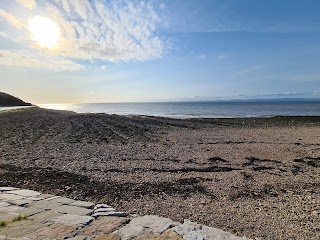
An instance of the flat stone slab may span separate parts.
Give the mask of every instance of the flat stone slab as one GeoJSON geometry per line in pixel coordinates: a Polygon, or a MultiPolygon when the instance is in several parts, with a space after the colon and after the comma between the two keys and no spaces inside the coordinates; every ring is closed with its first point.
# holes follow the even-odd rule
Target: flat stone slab
{"type": "MultiPolygon", "coordinates": [[[[183,240],[183,238],[173,231],[166,231],[166,232],[162,234],[156,233],[150,233],[142,235],[137,238],[137,240],[183,240]]],[[[195,240],[197,240],[196,238],[195,240]]]]}
{"type": "Polygon", "coordinates": [[[45,225],[41,223],[35,222],[31,220],[23,220],[8,224],[6,227],[0,228],[0,235],[4,235],[8,237],[9,239],[12,238],[21,238],[33,233],[39,229],[40,229],[46,226],[45,225]]]}
{"type": "Polygon", "coordinates": [[[95,236],[94,240],[120,240],[122,239],[118,236],[114,234],[110,234],[106,235],[101,235],[95,236]]]}
{"type": "Polygon", "coordinates": [[[72,237],[75,233],[74,233],[77,229],[78,227],[75,225],[54,224],[51,225],[43,228],[42,228],[27,236],[33,239],[51,240],[52,239],[64,239],[68,237],[72,237]]]}
{"type": "Polygon", "coordinates": [[[36,221],[41,223],[45,223],[52,222],[53,219],[57,217],[62,215],[62,213],[57,212],[53,210],[49,210],[51,211],[46,211],[35,214],[29,217],[29,219],[32,219],[36,221]]]}
{"type": "Polygon", "coordinates": [[[33,202],[25,206],[28,207],[34,207],[39,208],[45,210],[49,210],[57,208],[62,205],[62,203],[47,201],[40,201],[36,202],[33,202]]]}
{"type": "Polygon", "coordinates": [[[11,212],[4,212],[0,211],[0,221],[11,221],[16,217],[19,215],[19,214],[11,212]]]}
{"type": "Polygon", "coordinates": [[[57,217],[52,220],[53,222],[57,224],[74,225],[86,225],[93,221],[94,219],[93,217],[87,216],[83,216],[72,214],[64,214],[62,215],[57,217]]]}
{"type": "Polygon", "coordinates": [[[0,187],[0,192],[8,191],[17,190],[20,188],[10,187],[0,187]]]}
{"type": "Polygon", "coordinates": [[[92,217],[98,218],[99,217],[126,217],[127,215],[127,213],[123,212],[116,212],[110,211],[112,212],[99,212],[92,214],[92,217]]]}
{"type": "Polygon", "coordinates": [[[90,209],[74,206],[62,205],[55,209],[57,211],[61,213],[69,214],[86,215],[90,215],[92,212],[92,210],[90,209]]]}
{"type": "Polygon", "coordinates": [[[109,207],[111,208],[98,208],[94,210],[94,213],[103,212],[115,212],[116,210],[116,209],[109,207]]]}
{"type": "Polygon", "coordinates": [[[75,206],[87,208],[92,208],[94,207],[94,203],[90,202],[80,201],[77,201],[70,203],[70,205],[75,206]]]}
{"type": "Polygon", "coordinates": [[[88,236],[97,235],[104,235],[109,234],[115,231],[125,224],[129,222],[128,218],[109,217],[107,218],[101,218],[94,221],[88,226],[87,226],[81,230],[79,234],[82,235],[88,236]]]}
{"type": "Polygon", "coordinates": [[[194,223],[189,220],[184,220],[184,223],[180,225],[173,228],[172,230],[173,230],[180,235],[183,236],[183,239],[190,240],[196,239],[197,240],[203,240],[207,239],[218,240],[248,240],[247,238],[243,237],[239,237],[232,234],[224,231],[220,229],[210,227],[195,223],[194,223]]]}
{"type": "Polygon", "coordinates": [[[94,211],[95,210],[99,208],[111,208],[111,206],[106,204],[98,204],[94,207],[94,211]]]}
{"type": "Polygon", "coordinates": [[[32,203],[32,201],[27,199],[18,199],[16,200],[9,200],[8,202],[13,205],[23,206],[27,204],[32,203]]]}
{"type": "Polygon", "coordinates": [[[30,190],[26,190],[22,189],[23,190],[14,190],[9,192],[12,194],[14,194],[19,195],[25,197],[36,197],[42,194],[39,192],[34,191],[30,190]]]}
{"type": "Polygon", "coordinates": [[[54,198],[54,197],[51,199],[47,201],[49,201],[65,204],[69,204],[77,201],[69,198],[61,197],[54,198]]]}
{"type": "Polygon", "coordinates": [[[23,196],[7,193],[0,193],[0,200],[4,201],[15,200],[24,199],[24,197],[21,197],[23,196]]]}
{"type": "Polygon", "coordinates": [[[143,216],[132,219],[130,223],[119,229],[118,233],[117,233],[121,238],[123,240],[127,240],[149,233],[160,233],[160,234],[164,232],[169,228],[175,226],[176,226],[180,223],[175,222],[168,218],[163,218],[153,215],[145,215],[147,216],[143,216]]]}
{"type": "Polygon", "coordinates": [[[7,212],[15,212],[23,209],[23,207],[21,207],[14,205],[9,205],[11,206],[0,207],[0,211],[7,212]]]}
{"type": "Polygon", "coordinates": [[[0,202],[0,208],[3,207],[9,206],[11,205],[7,202],[0,202]]]}
{"type": "Polygon", "coordinates": [[[28,217],[41,212],[46,211],[44,210],[39,208],[33,207],[26,207],[28,208],[24,208],[17,211],[16,212],[20,214],[26,215],[28,217]]]}

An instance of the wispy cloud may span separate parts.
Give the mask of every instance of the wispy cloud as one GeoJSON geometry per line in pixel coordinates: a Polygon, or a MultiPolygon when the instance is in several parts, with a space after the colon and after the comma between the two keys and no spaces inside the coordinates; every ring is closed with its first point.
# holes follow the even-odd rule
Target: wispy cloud
{"type": "Polygon", "coordinates": [[[66,59],[62,59],[58,57],[52,57],[48,58],[45,54],[37,53],[32,53],[29,51],[20,51],[4,50],[0,50],[0,65],[8,67],[19,67],[37,69],[47,69],[57,71],[79,71],[84,69],[84,66],[81,65],[66,59]]]}
{"type": "MultiPolygon", "coordinates": [[[[72,62],[70,59],[86,60],[91,62],[96,60],[110,62],[114,62],[145,61],[162,57],[170,47],[169,43],[157,35],[157,29],[163,23],[159,13],[166,6],[163,4],[155,4],[151,2],[119,0],[110,0],[112,1],[98,0],[87,1],[81,0],[53,0],[42,5],[31,0],[15,0],[20,4],[31,9],[29,18],[36,16],[32,13],[41,11],[41,16],[52,19],[60,28],[61,34],[59,45],[56,49],[47,52],[57,60],[72,62]]],[[[0,20],[3,19],[15,28],[20,28],[25,27],[23,23],[29,20],[12,14],[0,9],[0,20]]],[[[41,47],[35,44],[30,44],[30,40],[24,41],[29,37],[30,33],[26,31],[23,44],[29,44],[30,58],[34,58],[34,51],[38,49],[39,53],[43,54],[41,47]]],[[[8,57],[16,57],[17,52],[6,52],[8,57]]],[[[25,67],[32,67],[28,63],[25,67]]],[[[0,64],[5,64],[2,60],[0,64]]],[[[18,65],[23,65],[21,61],[18,65]]],[[[23,54],[27,55],[28,51],[23,54]]]]}
{"type": "Polygon", "coordinates": [[[0,9],[0,19],[4,20],[5,21],[11,25],[17,28],[22,28],[24,25],[22,20],[15,16],[7,12],[2,9],[0,9]]]}
{"type": "Polygon", "coordinates": [[[31,9],[35,7],[36,7],[36,4],[35,0],[16,0],[17,3],[21,4],[26,7],[31,9]]]}

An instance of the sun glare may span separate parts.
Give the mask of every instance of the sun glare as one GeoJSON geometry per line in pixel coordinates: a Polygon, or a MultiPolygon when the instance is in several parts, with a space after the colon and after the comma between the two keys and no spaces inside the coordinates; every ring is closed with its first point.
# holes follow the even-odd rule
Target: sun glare
{"type": "Polygon", "coordinates": [[[29,21],[29,29],[32,33],[31,38],[34,41],[38,43],[41,47],[46,48],[53,48],[57,47],[60,37],[60,30],[58,26],[54,21],[49,18],[41,17],[37,16],[32,18],[29,21]]]}

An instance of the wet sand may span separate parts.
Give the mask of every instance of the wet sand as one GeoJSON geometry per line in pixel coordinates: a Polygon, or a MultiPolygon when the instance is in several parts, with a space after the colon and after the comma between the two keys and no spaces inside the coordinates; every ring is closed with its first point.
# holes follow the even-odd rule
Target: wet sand
{"type": "Polygon", "coordinates": [[[83,200],[109,203],[118,209],[132,213],[145,214],[154,214],[181,221],[185,218],[243,236],[262,239],[320,239],[320,117],[288,117],[233,119],[195,119],[183,120],[149,117],[130,117],[101,114],[78,114],[70,112],[31,108],[0,113],[0,185],[26,188],[63,195],[83,200]]]}

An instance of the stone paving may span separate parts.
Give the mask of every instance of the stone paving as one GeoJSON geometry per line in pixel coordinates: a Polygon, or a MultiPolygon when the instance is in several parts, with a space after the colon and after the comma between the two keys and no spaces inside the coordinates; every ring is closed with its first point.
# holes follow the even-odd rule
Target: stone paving
{"type": "Polygon", "coordinates": [[[11,187],[0,187],[0,240],[12,240],[16,239],[25,240],[47,240],[55,239],[90,240],[183,240],[244,240],[248,239],[244,237],[239,237],[219,229],[209,227],[186,220],[183,223],[175,222],[170,219],[152,215],[140,216],[133,216],[129,215],[124,212],[120,212],[106,204],[96,204],[89,202],[79,201],[69,198],[40,193],[35,191],[15,188],[11,187]]]}

